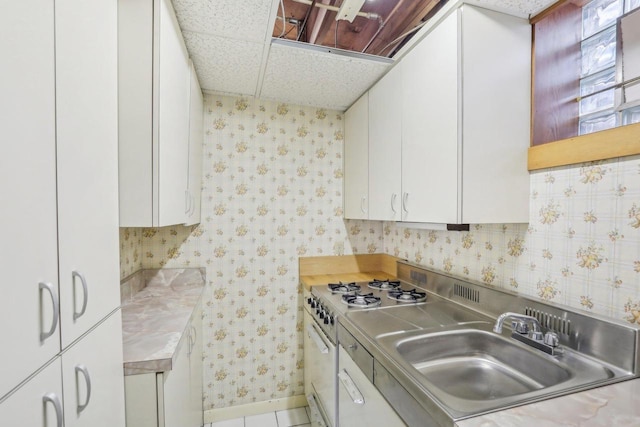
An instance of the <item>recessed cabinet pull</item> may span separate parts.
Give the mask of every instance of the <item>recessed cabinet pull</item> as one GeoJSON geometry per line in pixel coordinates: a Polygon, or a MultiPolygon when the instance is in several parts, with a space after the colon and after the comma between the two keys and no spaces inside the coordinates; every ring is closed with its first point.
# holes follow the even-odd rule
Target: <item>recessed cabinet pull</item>
{"type": "Polygon", "coordinates": [[[391,209],[394,215],[395,214],[397,213],[395,206],[396,201],[397,197],[397,194],[395,193],[393,193],[391,197],[391,209]]]}
{"type": "Polygon", "coordinates": [[[84,377],[86,385],[86,396],[85,401],[82,405],[80,402],[80,397],[78,392],[78,397],[77,412],[78,413],[82,412],[88,405],[90,401],[91,395],[91,381],[89,373],[85,365],[75,365],[76,380],[76,384],[79,384],[78,376],[79,372],[84,377]]]}
{"type": "Polygon", "coordinates": [[[365,206],[366,199],[367,198],[363,196],[362,198],[361,196],[361,211],[362,213],[366,213],[366,210],[364,206],[365,206]]]}
{"type": "Polygon", "coordinates": [[[73,316],[74,321],[81,317],[85,313],[88,301],[88,289],[86,280],[84,276],[79,272],[74,270],[72,273],[72,281],[75,288],[75,277],[79,278],[82,285],[83,291],[83,302],[81,310],[78,312],[74,311],[73,316]]]}
{"type": "Polygon", "coordinates": [[[342,369],[338,375],[340,381],[347,391],[350,396],[352,400],[355,404],[363,405],[365,403],[364,398],[362,394],[357,387],[345,369],[342,369]]]}
{"type": "Polygon", "coordinates": [[[40,341],[42,342],[53,335],[57,327],[59,318],[59,301],[51,283],[41,282],[40,281],[39,286],[40,290],[44,289],[48,291],[50,295],[52,301],[53,309],[53,316],[52,323],[51,327],[49,331],[40,333],[40,341]]]}
{"type": "Polygon", "coordinates": [[[56,412],[56,427],[62,427],[63,423],[63,416],[62,407],[59,397],[54,393],[48,393],[43,396],[43,404],[50,403],[53,405],[56,412]]]}
{"type": "Polygon", "coordinates": [[[328,354],[329,350],[318,333],[312,325],[308,325],[307,330],[308,336],[313,340],[320,352],[320,353],[324,354],[328,354]]]}

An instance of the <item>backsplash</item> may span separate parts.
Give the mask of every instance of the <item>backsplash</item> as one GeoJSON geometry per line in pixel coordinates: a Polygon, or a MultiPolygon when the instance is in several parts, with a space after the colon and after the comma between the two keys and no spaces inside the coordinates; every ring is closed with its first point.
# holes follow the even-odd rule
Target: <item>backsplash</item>
{"type": "Polygon", "coordinates": [[[175,226],[157,229],[121,228],[121,274],[122,278],[142,268],[179,267],[205,267],[210,292],[205,300],[205,359],[204,364],[205,410],[293,396],[303,394],[301,297],[298,287],[298,257],[385,252],[434,269],[611,317],[635,322],[640,316],[640,156],[580,166],[549,169],[531,174],[531,224],[472,225],[469,233],[406,229],[389,222],[342,220],[342,187],[343,117],[339,112],[251,99],[205,96],[205,139],[201,225],[192,227],[175,226]]]}

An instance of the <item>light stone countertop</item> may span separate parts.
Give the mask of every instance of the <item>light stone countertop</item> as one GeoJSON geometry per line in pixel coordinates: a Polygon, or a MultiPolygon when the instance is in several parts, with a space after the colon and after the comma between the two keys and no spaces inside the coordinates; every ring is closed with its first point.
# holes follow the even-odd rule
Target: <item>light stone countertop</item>
{"type": "Polygon", "coordinates": [[[590,427],[623,427],[640,426],[640,379],[633,379],[628,381],[539,402],[481,416],[457,422],[457,427],[565,427],[569,426],[590,427]]]}
{"type": "Polygon", "coordinates": [[[172,369],[173,360],[186,336],[185,332],[195,308],[200,302],[205,284],[205,268],[190,268],[188,269],[164,269],[142,270],[122,281],[121,292],[124,364],[124,375],[130,375],[167,371],[172,369]]]}

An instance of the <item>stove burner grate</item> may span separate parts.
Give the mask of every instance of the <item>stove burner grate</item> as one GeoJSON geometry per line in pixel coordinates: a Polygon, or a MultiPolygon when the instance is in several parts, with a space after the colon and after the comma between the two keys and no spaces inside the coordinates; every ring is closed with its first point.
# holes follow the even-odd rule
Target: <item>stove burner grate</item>
{"type": "Polygon", "coordinates": [[[400,287],[400,281],[396,280],[392,281],[388,279],[384,280],[382,280],[374,279],[374,280],[368,283],[368,287],[371,288],[381,290],[391,290],[396,289],[400,287]]]}
{"type": "Polygon", "coordinates": [[[381,305],[381,298],[377,297],[370,293],[371,294],[354,294],[352,295],[346,294],[342,296],[342,302],[346,304],[350,307],[365,307],[363,308],[371,307],[375,307],[381,305]]]}
{"type": "Polygon", "coordinates": [[[409,303],[413,303],[422,302],[426,300],[426,292],[420,292],[414,289],[411,290],[390,290],[387,295],[387,297],[398,302],[409,303]]]}
{"type": "Polygon", "coordinates": [[[332,293],[347,294],[352,294],[360,290],[360,285],[357,285],[355,282],[347,283],[340,282],[336,284],[328,284],[328,288],[332,293]]]}

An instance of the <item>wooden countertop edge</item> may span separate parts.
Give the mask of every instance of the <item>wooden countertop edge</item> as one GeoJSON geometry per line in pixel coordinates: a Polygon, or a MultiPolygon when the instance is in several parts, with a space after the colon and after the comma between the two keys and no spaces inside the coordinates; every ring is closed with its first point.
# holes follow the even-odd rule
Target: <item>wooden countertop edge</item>
{"type": "Polygon", "coordinates": [[[303,257],[299,258],[299,272],[301,284],[307,289],[313,286],[341,281],[345,282],[360,281],[369,281],[374,279],[395,279],[397,275],[397,268],[396,263],[399,258],[386,254],[365,254],[361,255],[327,256],[313,257],[303,257]]]}

